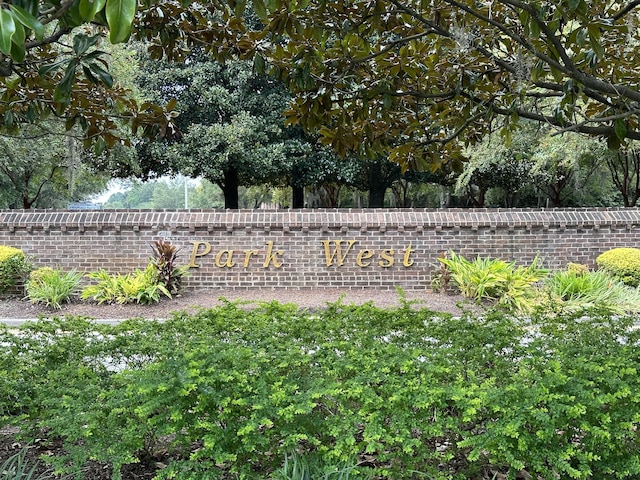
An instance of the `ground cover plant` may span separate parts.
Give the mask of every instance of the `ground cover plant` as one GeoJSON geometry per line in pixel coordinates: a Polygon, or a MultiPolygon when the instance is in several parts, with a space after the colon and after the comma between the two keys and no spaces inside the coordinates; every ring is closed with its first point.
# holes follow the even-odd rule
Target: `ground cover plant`
{"type": "Polygon", "coordinates": [[[26,292],[29,299],[32,303],[41,303],[56,309],[62,308],[62,304],[72,301],[79,293],[82,274],[74,270],[66,272],[48,267],[41,267],[31,272],[26,285],[26,292]]]}
{"type": "Polygon", "coordinates": [[[516,266],[515,262],[509,262],[499,259],[483,258],[479,257],[471,261],[451,250],[448,255],[438,257],[438,261],[442,263],[450,274],[450,278],[455,282],[463,295],[479,302],[487,300],[495,302],[511,310],[525,312],[532,310],[535,304],[535,298],[537,294],[536,284],[542,280],[548,275],[549,271],[540,266],[540,262],[537,257],[529,266],[516,266]]]}
{"type": "Polygon", "coordinates": [[[86,277],[96,282],[82,288],[81,295],[82,300],[93,300],[99,303],[137,303],[144,304],[157,303],[163,295],[171,299],[171,294],[160,279],[157,267],[151,261],[144,270],[136,269],[133,273],[119,274],[111,274],[104,270],[88,273],[86,277]]]}
{"type": "Polygon", "coordinates": [[[593,272],[584,265],[569,263],[565,270],[551,272],[541,267],[541,263],[537,256],[529,266],[516,266],[515,262],[507,262],[500,259],[483,258],[479,257],[471,261],[452,251],[438,257],[439,267],[434,274],[434,284],[442,290],[441,285],[453,285],[464,296],[487,308],[497,307],[516,315],[531,315],[535,310],[553,312],[558,310],[577,311],[595,308],[618,314],[626,314],[640,311],[640,288],[633,285],[629,278],[640,277],[640,267],[629,261],[623,261],[624,271],[613,269],[611,260],[627,259],[635,255],[640,249],[615,249],[598,256],[598,264],[603,268],[593,272]]]}
{"type": "Polygon", "coordinates": [[[636,288],[631,288],[621,281],[604,271],[591,271],[568,268],[564,271],[555,272],[544,282],[551,301],[544,304],[548,308],[562,308],[566,310],[583,310],[587,308],[601,308],[606,309],[613,313],[622,315],[627,313],[640,311],[640,291],[636,288]]]}
{"type": "Polygon", "coordinates": [[[640,420],[639,333],[633,319],[597,311],[533,316],[524,320],[497,311],[455,318],[406,304],[394,309],[333,304],[319,311],[301,311],[294,305],[269,303],[250,310],[228,301],[223,306],[194,314],[178,313],[163,323],[135,318],[111,327],[78,317],[33,321],[16,330],[0,329],[0,414],[3,423],[18,426],[25,441],[45,437],[63,443],[66,456],[45,458],[55,469],[82,478],[83,466],[90,460],[110,465],[117,480],[124,466],[133,462],[154,466],[158,479],[280,479],[316,471],[314,478],[470,479],[501,478],[585,479],[639,478],[640,452],[637,429],[640,420]]]}
{"type": "Polygon", "coordinates": [[[38,467],[38,462],[30,462],[26,457],[27,449],[22,449],[21,451],[11,456],[1,464],[0,462],[0,480],[51,480],[55,477],[47,473],[41,473],[37,471],[38,467]]]}

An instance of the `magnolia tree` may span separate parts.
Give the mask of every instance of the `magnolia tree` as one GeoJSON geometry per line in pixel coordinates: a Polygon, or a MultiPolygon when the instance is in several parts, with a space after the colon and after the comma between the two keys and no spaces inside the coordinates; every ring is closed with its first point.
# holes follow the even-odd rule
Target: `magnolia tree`
{"type": "MultiPolygon", "coordinates": [[[[174,43],[183,40],[209,46],[209,51],[219,56],[231,53],[254,57],[256,68],[265,68],[286,81],[297,97],[287,115],[290,122],[321,133],[323,141],[343,153],[358,148],[372,155],[386,153],[406,167],[438,168],[443,162],[462,159],[461,146],[476,141],[493,129],[501,129],[506,137],[521,117],[551,125],[561,132],[577,132],[605,138],[613,149],[628,140],[640,138],[637,116],[640,106],[637,65],[640,59],[637,47],[640,31],[637,27],[639,1],[619,2],[572,0],[521,2],[517,0],[472,1],[464,0],[353,0],[330,2],[322,0],[253,0],[253,8],[262,20],[262,28],[248,29],[242,22],[243,2],[232,0],[227,5],[217,2],[172,4],[183,16],[191,8],[198,25],[190,24],[185,31],[181,16],[164,21],[163,40],[152,47],[156,54],[175,55],[174,43]]],[[[153,40],[153,22],[138,25],[153,40]]]]}
{"type": "Polygon", "coordinates": [[[566,0],[523,2],[516,0],[471,1],[461,0],[253,0],[252,7],[261,22],[244,22],[245,1],[76,0],[72,1],[23,0],[3,3],[0,9],[0,43],[3,96],[1,107],[6,127],[50,112],[67,117],[70,126],[78,122],[98,146],[114,144],[118,139],[113,126],[114,118],[127,119],[147,135],[172,136],[170,109],[137,104],[112,85],[98,42],[106,35],[113,42],[125,41],[131,33],[148,41],[153,58],[182,59],[194,44],[217,58],[251,57],[257,70],[265,69],[284,80],[295,95],[287,120],[319,133],[322,141],[342,153],[357,149],[372,156],[387,154],[405,167],[434,168],[463,159],[462,146],[476,141],[495,128],[507,136],[522,117],[547,124],[564,133],[582,133],[606,139],[612,149],[640,136],[637,117],[640,110],[638,9],[640,1],[566,0]]]}
{"type": "Polygon", "coordinates": [[[41,0],[13,0],[0,3],[0,89],[1,93],[0,112],[1,126],[10,133],[14,133],[25,124],[35,123],[52,115],[64,119],[67,131],[79,126],[84,133],[86,146],[94,146],[99,153],[127,139],[119,127],[123,121],[128,121],[136,131],[140,126],[147,136],[170,136],[174,133],[171,127],[172,113],[162,106],[136,102],[125,89],[117,85],[109,71],[110,56],[101,47],[107,39],[113,43],[122,43],[130,37],[134,20],[144,6],[135,0],[75,0],[71,1],[41,0]]]}

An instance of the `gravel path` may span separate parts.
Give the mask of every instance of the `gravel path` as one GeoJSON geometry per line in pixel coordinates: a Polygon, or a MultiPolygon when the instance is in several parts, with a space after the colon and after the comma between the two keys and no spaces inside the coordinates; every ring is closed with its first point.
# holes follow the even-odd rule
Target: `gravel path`
{"type": "MultiPolygon", "coordinates": [[[[44,306],[31,304],[29,301],[17,298],[7,298],[0,300],[0,322],[4,319],[15,319],[36,318],[40,316],[65,315],[87,316],[96,319],[122,319],[138,317],[153,319],[166,318],[174,311],[196,311],[200,308],[208,308],[220,305],[220,299],[243,300],[254,304],[262,302],[278,301],[282,303],[294,303],[302,308],[322,308],[330,302],[337,302],[341,297],[344,304],[362,304],[370,301],[377,306],[385,308],[400,306],[400,298],[397,292],[393,290],[364,289],[356,290],[344,290],[333,288],[306,290],[281,289],[267,290],[225,290],[186,292],[171,299],[162,300],[156,305],[100,305],[84,302],[64,305],[61,310],[53,310],[44,306]]],[[[422,290],[410,290],[404,292],[408,300],[415,301],[416,306],[446,313],[461,314],[460,305],[468,304],[461,296],[440,294],[422,290]]]]}

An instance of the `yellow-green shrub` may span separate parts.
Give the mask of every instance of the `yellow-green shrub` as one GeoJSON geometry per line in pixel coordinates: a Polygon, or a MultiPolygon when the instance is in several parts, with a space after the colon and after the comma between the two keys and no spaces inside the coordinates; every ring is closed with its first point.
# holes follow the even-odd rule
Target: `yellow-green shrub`
{"type": "Polygon", "coordinates": [[[603,253],[597,257],[596,262],[600,269],[630,286],[637,287],[640,283],[640,249],[634,248],[615,248],[603,253]]]}
{"type": "Polygon", "coordinates": [[[23,251],[14,247],[4,246],[0,246],[0,293],[4,293],[15,287],[18,281],[24,278],[30,269],[30,263],[26,258],[23,251]]]}
{"type": "Polygon", "coordinates": [[[82,274],[73,270],[66,272],[48,267],[41,267],[31,272],[26,287],[27,295],[32,303],[40,304],[44,304],[53,308],[60,309],[63,303],[69,302],[78,292],[82,274]]]}
{"type": "Polygon", "coordinates": [[[0,244],[0,263],[6,260],[7,259],[17,255],[18,256],[24,257],[24,254],[22,250],[13,247],[5,246],[1,246],[0,244]]]}

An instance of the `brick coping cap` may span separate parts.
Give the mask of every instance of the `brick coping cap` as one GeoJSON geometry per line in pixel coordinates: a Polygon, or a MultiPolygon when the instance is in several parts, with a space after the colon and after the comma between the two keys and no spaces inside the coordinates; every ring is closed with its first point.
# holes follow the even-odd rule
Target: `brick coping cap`
{"type": "Polygon", "coordinates": [[[282,210],[109,210],[83,211],[51,210],[0,210],[0,226],[67,225],[119,225],[159,227],[218,226],[287,226],[291,227],[314,226],[341,227],[408,226],[476,226],[480,227],[506,225],[515,227],[534,226],[576,225],[581,226],[617,224],[640,224],[640,208],[519,209],[455,209],[316,209],[282,210]]]}

